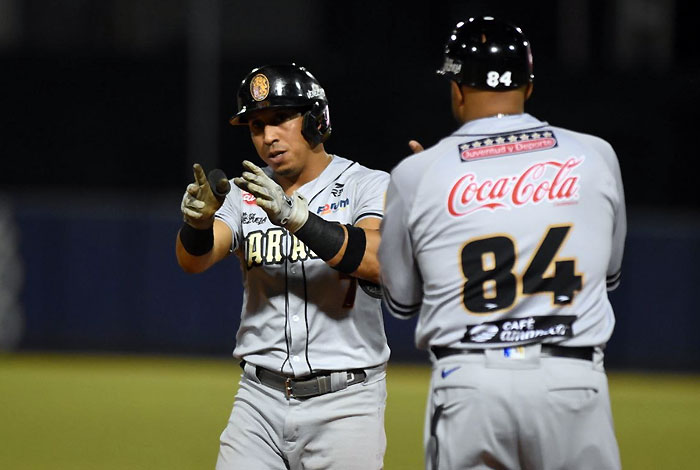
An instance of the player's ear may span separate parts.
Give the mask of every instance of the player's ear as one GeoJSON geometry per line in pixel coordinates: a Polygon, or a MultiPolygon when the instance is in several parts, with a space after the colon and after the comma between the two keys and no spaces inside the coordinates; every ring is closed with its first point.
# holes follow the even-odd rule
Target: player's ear
{"type": "Polygon", "coordinates": [[[451,94],[453,102],[457,106],[463,105],[464,100],[464,95],[462,91],[461,86],[455,81],[451,81],[451,94]]]}
{"type": "Polygon", "coordinates": [[[534,88],[534,84],[531,82],[526,86],[525,95],[525,100],[528,100],[532,94],[534,88]]]}
{"type": "Polygon", "coordinates": [[[462,115],[462,111],[465,105],[465,97],[461,87],[456,81],[450,81],[451,85],[451,101],[453,117],[459,122],[463,122],[462,115]]]}

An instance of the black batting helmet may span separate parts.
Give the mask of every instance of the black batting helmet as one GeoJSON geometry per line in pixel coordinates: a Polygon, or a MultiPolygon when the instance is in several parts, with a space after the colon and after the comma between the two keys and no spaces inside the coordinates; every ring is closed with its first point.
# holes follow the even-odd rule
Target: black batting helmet
{"type": "Polygon", "coordinates": [[[228,121],[233,125],[243,125],[248,123],[248,114],[257,110],[279,108],[300,108],[305,109],[303,116],[302,134],[313,147],[327,140],[331,132],[331,127],[328,108],[328,103],[324,89],[313,75],[303,67],[293,64],[267,65],[253,69],[242,81],[237,96],[238,112],[228,121]]]}
{"type": "Polygon", "coordinates": [[[480,89],[496,91],[505,91],[517,88],[533,81],[533,63],[530,43],[520,28],[507,22],[486,16],[481,18],[470,18],[457,24],[445,45],[443,67],[436,72],[453,80],[460,84],[480,89]]]}

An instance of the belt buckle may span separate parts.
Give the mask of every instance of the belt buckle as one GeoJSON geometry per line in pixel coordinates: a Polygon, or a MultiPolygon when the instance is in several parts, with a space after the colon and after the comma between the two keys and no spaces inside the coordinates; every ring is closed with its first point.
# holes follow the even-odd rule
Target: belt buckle
{"type": "Polygon", "coordinates": [[[292,388],[292,379],[287,377],[284,383],[284,390],[286,398],[290,398],[294,397],[293,391],[292,388]]]}
{"type": "Polygon", "coordinates": [[[349,384],[354,381],[355,377],[355,376],[354,372],[347,372],[347,383],[349,384]]]}

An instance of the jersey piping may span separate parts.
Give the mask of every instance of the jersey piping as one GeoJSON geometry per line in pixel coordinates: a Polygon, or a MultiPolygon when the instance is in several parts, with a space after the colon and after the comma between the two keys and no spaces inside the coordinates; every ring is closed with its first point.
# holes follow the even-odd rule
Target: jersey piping
{"type": "Polygon", "coordinates": [[[360,215],[355,219],[354,224],[361,220],[365,218],[372,217],[382,219],[383,215],[379,213],[373,212],[368,212],[360,215]]]}
{"type": "Polygon", "coordinates": [[[606,289],[609,291],[615,290],[619,285],[621,281],[621,270],[619,271],[606,277],[606,289]]]}
{"type": "Polygon", "coordinates": [[[328,186],[336,181],[346,172],[353,166],[357,163],[353,162],[344,169],[331,181],[330,181],[324,186],[310,199],[309,198],[309,203],[310,203],[318,196],[325,191],[328,186]]]}
{"type": "Polygon", "coordinates": [[[410,305],[403,304],[393,299],[389,291],[384,286],[384,291],[386,295],[386,299],[392,311],[398,315],[408,317],[412,316],[418,312],[420,308],[421,303],[410,305]]]}

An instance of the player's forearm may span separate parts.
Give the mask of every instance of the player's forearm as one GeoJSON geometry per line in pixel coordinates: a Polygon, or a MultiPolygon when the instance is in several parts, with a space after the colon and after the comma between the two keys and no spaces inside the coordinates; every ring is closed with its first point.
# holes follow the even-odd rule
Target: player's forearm
{"type": "Polygon", "coordinates": [[[295,232],[295,236],[302,241],[330,266],[343,273],[373,282],[378,282],[379,270],[376,254],[378,245],[379,234],[377,231],[379,223],[378,219],[374,222],[362,220],[357,226],[340,224],[336,222],[329,222],[313,214],[309,214],[308,218],[302,227],[295,232]]]}
{"type": "Polygon", "coordinates": [[[180,231],[176,238],[176,257],[179,265],[185,272],[190,274],[199,273],[204,271],[214,264],[212,261],[213,257],[213,249],[202,255],[197,256],[189,253],[184,247],[180,237],[180,231]]]}
{"type": "Polygon", "coordinates": [[[203,231],[198,231],[194,232],[194,241],[192,229],[184,226],[177,232],[175,249],[176,257],[179,265],[186,273],[198,273],[203,272],[222,259],[228,254],[231,243],[232,237],[228,228],[224,223],[216,220],[209,235],[203,231]]]}
{"type": "MultiPolygon", "coordinates": [[[[378,284],[380,272],[377,254],[380,238],[379,230],[375,229],[370,229],[357,227],[364,231],[366,243],[359,267],[354,271],[350,273],[351,276],[373,282],[378,284]]],[[[343,259],[346,253],[347,245],[347,238],[340,250],[333,258],[327,261],[330,266],[335,268],[343,259]]]]}

